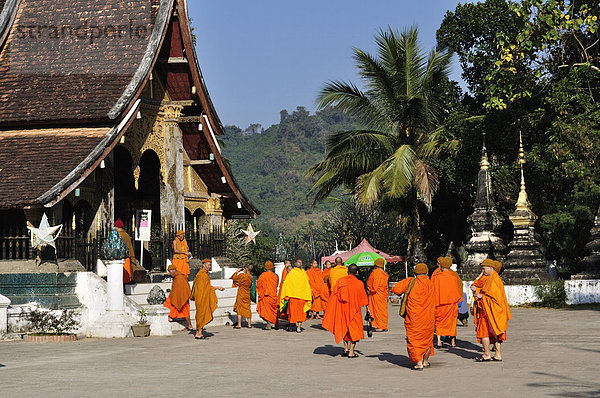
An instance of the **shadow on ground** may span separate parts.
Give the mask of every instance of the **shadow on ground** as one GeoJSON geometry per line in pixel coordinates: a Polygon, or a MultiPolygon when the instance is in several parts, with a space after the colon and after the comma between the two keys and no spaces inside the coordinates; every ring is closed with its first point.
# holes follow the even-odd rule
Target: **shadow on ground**
{"type": "Polygon", "coordinates": [[[366,357],[372,358],[376,358],[380,360],[380,361],[384,361],[392,364],[398,366],[408,368],[412,368],[412,365],[408,357],[404,355],[393,354],[388,352],[383,352],[377,355],[369,355],[366,357]]]}
{"type": "Polygon", "coordinates": [[[592,382],[583,382],[566,376],[541,372],[531,372],[534,374],[540,376],[545,376],[551,379],[560,379],[560,380],[541,383],[531,383],[525,384],[529,387],[547,389],[549,388],[556,389],[556,392],[544,392],[545,395],[550,396],[577,398],[583,398],[600,397],[600,384],[592,382]]]}

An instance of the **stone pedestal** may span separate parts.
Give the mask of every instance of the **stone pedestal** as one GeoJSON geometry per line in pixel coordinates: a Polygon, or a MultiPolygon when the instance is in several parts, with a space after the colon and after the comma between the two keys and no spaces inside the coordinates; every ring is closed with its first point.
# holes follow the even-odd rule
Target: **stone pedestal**
{"type": "Polygon", "coordinates": [[[172,326],[168,319],[169,309],[161,305],[151,305],[145,308],[147,312],[147,319],[150,325],[150,334],[153,336],[168,336],[172,335],[172,326]]]}
{"type": "Polygon", "coordinates": [[[4,338],[8,332],[8,307],[11,302],[7,297],[0,295],[0,338],[4,338]]]}
{"type": "Polygon", "coordinates": [[[586,255],[582,261],[583,271],[580,273],[572,276],[571,278],[575,280],[583,280],[600,279],[600,206],[594,221],[594,225],[591,230],[592,240],[585,245],[586,255]]]}
{"type": "MultiPolygon", "coordinates": [[[[510,251],[504,264],[504,271],[502,274],[502,278],[505,284],[530,284],[533,282],[548,282],[553,280],[547,270],[547,266],[540,250],[540,244],[535,240],[533,226],[515,225],[514,236],[513,240],[509,244],[510,251]]],[[[511,221],[515,222],[511,215],[511,221]]]]}

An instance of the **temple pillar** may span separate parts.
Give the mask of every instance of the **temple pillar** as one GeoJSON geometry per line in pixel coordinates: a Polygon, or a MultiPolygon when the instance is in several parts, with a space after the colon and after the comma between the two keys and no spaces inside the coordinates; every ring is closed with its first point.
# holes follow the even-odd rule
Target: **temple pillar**
{"type": "Polygon", "coordinates": [[[185,225],[184,194],[183,143],[182,132],[178,125],[177,121],[181,116],[182,106],[174,105],[166,105],[161,110],[164,116],[164,145],[165,149],[164,170],[164,182],[160,188],[160,197],[161,223],[185,225]]]}

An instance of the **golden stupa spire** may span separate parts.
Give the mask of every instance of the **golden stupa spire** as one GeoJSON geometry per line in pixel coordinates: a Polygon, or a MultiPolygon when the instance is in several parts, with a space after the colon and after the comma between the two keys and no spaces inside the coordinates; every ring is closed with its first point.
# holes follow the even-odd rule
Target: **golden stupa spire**
{"type": "Polygon", "coordinates": [[[525,157],[522,141],[522,135],[520,130],[519,135],[519,147],[518,162],[520,166],[521,176],[520,190],[517,201],[516,206],[518,210],[523,209],[529,209],[530,204],[528,200],[528,195],[527,197],[524,175],[523,166],[526,162],[525,157]]]}
{"type": "Polygon", "coordinates": [[[483,132],[483,139],[482,154],[480,162],[480,170],[488,170],[489,166],[489,162],[488,159],[486,146],[485,141],[485,132],[483,132]]]}

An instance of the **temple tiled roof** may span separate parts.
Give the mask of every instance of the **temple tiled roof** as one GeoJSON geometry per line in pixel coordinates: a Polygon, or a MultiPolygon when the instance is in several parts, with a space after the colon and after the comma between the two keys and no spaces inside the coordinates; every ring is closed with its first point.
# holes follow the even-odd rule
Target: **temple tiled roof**
{"type": "Polygon", "coordinates": [[[1,183],[0,196],[0,207],[21,207],[34,203],[36,199],[51,189],[57,182],[62,180],[86,158],[108,132],[110,128],[50,128],[52,129],[18,130],[0,131],[0,179],[1,183]]]}

